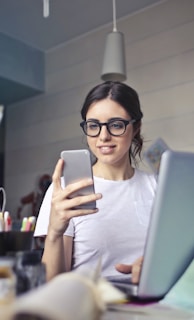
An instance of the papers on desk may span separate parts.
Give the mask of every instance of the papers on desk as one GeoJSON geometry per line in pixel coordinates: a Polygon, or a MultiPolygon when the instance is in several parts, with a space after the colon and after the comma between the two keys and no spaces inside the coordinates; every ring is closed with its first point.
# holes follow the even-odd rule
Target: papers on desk
{"type": "Polygon", "coordinates": [[[7,308],[0,309],[0,319],[6,320],[23,319],[32,319],[53,320],[100,320],[102,314],[106,309],[106,305],[110,303],[114,303],[124,298],[124,294],[115,288],[104,279],[93,279],[88,276],[74,272],[69,272],[57,276],[48,283],[17,298],[13,304],[7,306],[7,308]]]}

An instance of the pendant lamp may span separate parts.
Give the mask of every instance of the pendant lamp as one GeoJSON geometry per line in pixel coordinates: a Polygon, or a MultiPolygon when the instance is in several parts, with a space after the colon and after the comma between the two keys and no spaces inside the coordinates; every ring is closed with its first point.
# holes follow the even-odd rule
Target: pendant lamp
{"type": "Polygon", "coordinates": [[[123,33],[117,31],[116,22],[116,7],[115,0],[113,0],[113,31],[107,35],[107,37],[105,47],[104,57],[101,78],[102,80],[106,81],[110,80],[115,81],[125,81],[127,77],[126,76],[126,69],[125,54],[124,37],[123,33]]]}
{"type": "Polygon", "coordinates": [[[49,0],[43,0],[43,17],[45,18],[49,17],[49,0]]]}

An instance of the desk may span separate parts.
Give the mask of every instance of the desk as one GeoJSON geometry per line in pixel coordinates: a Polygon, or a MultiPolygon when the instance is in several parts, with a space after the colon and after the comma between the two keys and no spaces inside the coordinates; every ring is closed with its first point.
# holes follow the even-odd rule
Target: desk
{"type": "Polygon", "coordinates": [[[152,304],[143,306],[133,305],[118,305],[113,306],[113,310],[109,310],[102,315],[101,320],[194,320],[194,312],[188,311],[170,306],[166,304],[156,303],[152,304]]]}
{"type": "Polygon", "coordinates": [[[107,312],[103,314],[100,320],[194,320],[194,315],[185,313],[185,315],[181,312],[179,315],[177,312],[173,314],[167,315],[167,314],[158,312],[158,314],[155,313],[151,314],[146,314],[142,313],[140,314],[136,312],[131,312],[111,311],[107,311],[107,312]]]}
{"type": "MultiPolygon", "coordinates": [[[[194,314],[192,315],[193,314],[190,315],[181,311],[180,313],[174,312],[176,313],[171,313],[168,317],[166,313],[161,312],[150,314],[146,314],[142,312],[141,314],[136,312],[125,312],[119,311],[109,310],[102,314],[102,315],[99,320],[194,320],[194,314]]],[[[1,306],[0,307],[0,319],[3,320],[13,320],[13,318],[11,315],[11,310],[10,306],[5,307],[1,306]]],[[[142,311],[143,309],[145,307],[142,307],[142,311]]],[[[65,314],[65,309],[64,311],[64,316],[65,314]]],[[[68,320],[72,320],[73,319],[68,319],[68,320]]],[[[34,316],[34,320],[36,319],[34,316]]]]}
{"type": "Polygon", "coordinates": [[[177,315],[175,316],[167,317],[163,315],[160,314],[156,315],[157,314],[149,315],[133,313],[127,313],[112,311],[108,311],[102,316],[101,320],[193,320],[194,318],[194,316],[177,317],[177,315]]]}

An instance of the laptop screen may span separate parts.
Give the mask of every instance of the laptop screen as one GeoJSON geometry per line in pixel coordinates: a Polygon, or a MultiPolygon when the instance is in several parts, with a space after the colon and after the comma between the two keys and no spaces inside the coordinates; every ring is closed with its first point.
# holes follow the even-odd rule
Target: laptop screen
{"type": "Polygon", "coordinates": [[[144,260],[137,292],[138,296],[146,298],[163,297],[170,289],[184,272],[194,257],[194,166],[194,153],[180,152],[176,152],[171,150],[167,150],[162,154],[158,179],[158,185],[152,211],[145,249],[144,256],[144,260]]]}

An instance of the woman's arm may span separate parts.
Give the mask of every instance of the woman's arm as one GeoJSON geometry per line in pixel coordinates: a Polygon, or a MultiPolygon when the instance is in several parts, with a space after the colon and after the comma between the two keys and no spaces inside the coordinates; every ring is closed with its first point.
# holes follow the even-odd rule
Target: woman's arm
{"type": "Polygon", "coordinates": [[[53,188],[50,213],[49,222],[43,255],[42,260],[46,264],[47,280],[51,279],[55,276],[60,273],[71,270],[72,253],[73,243],[73,238],[68,236],[64,236],[64,233],[69,225],[69,221],[74,217],[95,213],[99,210],[95,209],[73,209],[82,204],[89,202],[95,201],[101,198],[102,194],[94,194],[83,196],[78,196],[74,198],[71,198],[71,194],[80,189],[89,185],[94,182],[90,179],[84,179],[66,186],[64,190],[61,186],[61,176],[64,163],[62,159],[60,159],[57,164],[54,171],[52,179],[53,183],[53,188]]]}
{"type": "Polygon", "coordinates": [[[52,278],[61,273],[70,271],[71,269],[72,260],[72,256],[73,238],[68,236],[53,237],[49,234],[46,238],[42,261],[46,266],[46,273],[47,281],[51,280],[52,278]]]}

